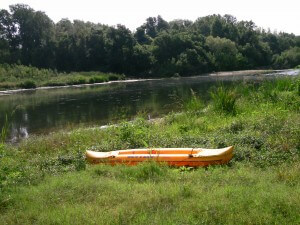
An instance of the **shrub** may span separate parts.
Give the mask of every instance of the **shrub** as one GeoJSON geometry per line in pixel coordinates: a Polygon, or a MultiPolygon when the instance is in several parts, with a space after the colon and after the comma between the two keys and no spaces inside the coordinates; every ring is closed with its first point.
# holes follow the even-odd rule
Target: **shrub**
{"type": "Polygon", "coordinates": [[[274,56],[273,63],[275,68],[293,68],[299,65],[300,61],[300,47],[296,47],[286,50],[279,55],[274,56]]]}
{"type": "Polygon", "coordinates": [[[69,85],[74,85],[83,84],[87,83],[86,78],[82,76],[78,76],[80,77],[76,77],[66,83],[69,85]]]}
{"type": "Polygon", "coordinates": [[[60,86],[64,86],[67,84],[65,82],[55,81],[49,81],[51,82],[47,82],[46,81],[45,86],[53,86],[51,87],[60,86]]]}
{"type": "Polygon", "coordinates": [[[148,147],[147,141],[148,131],[148,126],[144,120],[138,118],[133,124],[129,122],[126,122],[122,123],[119,129],[119,136],[121,141],[125,143],[129,146],[133,148],[142,147],[148,147]]]}
{"type": "Polygon", "coordinates": [[[18,85],[19,87],[27,89],[36,88],[37,86],[35,82],[31,80],[27,80],[23,82],[22,82],[18,85]]]}
{"type": "Polygon", "coordinates": [[[106,77],[102,76],[94,76],[89,79],[89,83],[92,83],[90,84],[95,83],[101,83],[109,81],[108,80],[106,77]]]}
{"type": "Polygon", "coordinates": [[[113,81],[118,80],[121,78],[119,76],[114,74],[110,74],[108,78],[109,81],[113,81]]]}

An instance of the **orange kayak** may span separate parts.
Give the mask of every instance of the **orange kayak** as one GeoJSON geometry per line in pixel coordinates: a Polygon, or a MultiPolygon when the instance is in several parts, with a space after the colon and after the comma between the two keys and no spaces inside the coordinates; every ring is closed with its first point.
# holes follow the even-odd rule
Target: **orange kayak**
{"type": "Polygon", "coordinates": [[[190,148],[162,148],[140,149],[120,150],[118,151],[104,152],[86,151],[86,159],[91,163],[95,164],[99,163],[112,164],[110,165],[120,164],[135,165],[138,163],[151,160],[159,162],[164,162],[172,166],[187,166],[196,167],[213,165],[220,164],[226,164],[232,159],[233,155],[233,146],[219,149],[190,148]]]}

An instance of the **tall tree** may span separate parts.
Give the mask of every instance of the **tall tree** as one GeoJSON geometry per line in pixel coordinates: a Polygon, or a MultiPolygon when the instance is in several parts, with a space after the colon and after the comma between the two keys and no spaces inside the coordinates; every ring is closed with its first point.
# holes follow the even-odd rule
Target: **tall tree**
{"type": "Polygon", "coordinates": [[[126,73],[130,72],[130,70],[128,66],[132,56],[133,52],[133,48],[135,44],[135,41],[131,32],[131,31],[124,26],[122,25],[117,25],[117,28],[111,27],[107,29],[106,36],[106,48],[107,50],[110,69],[113,72],[122,73],[126,73]]]}
{"type": "Polygon", "coordinates": [[[17,41],[15,37],[16,27],[15,27],[10,13],[6,10],[0,10],[0,63],[10,63],[12,59],[11,60],[12,54],[10,54],[14,51],[15,53],[17,50],[17,41]]]}
{"type": "Polygon", "coordinates": [[[20,4],[10,6],[10,12],[11,10],[13,20],[17,29],[16,35],[18,36],[19,43],[21,50],[21,59],[22,63],[27,65],[31,64],[38,67],[48,67],[53,64],[52,60],[53,56],[53,50],[54,24],[50,18],[44,13],[40,11],[35,12],[33,9],[26,5],[20,4]]]}

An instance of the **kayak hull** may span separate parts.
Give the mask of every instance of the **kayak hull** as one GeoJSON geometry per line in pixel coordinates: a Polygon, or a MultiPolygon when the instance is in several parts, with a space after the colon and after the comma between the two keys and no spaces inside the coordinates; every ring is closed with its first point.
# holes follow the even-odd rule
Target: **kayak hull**
{"type": "Polygon", "coordinates": [[[101,163],[114,165],[119,164],[131,165],[135,165],[142,162],[149,161],[153,161],[167,164],[171,166],[176,166],[203,167],[211,165],[219,165],[228,163],[232,159],[233,155],[233,148],[231,145],[230,147],[219,149],[186,148],[163,148],[141,149],[120,150],[118,151],[104,152],[86,151],[86,157],[87,161],[93,164],[97,164],[101,163]]]}

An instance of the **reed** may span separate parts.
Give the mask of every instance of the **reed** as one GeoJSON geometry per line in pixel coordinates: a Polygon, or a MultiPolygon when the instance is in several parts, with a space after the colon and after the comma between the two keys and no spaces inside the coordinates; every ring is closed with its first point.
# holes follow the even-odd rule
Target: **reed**
{"type": "Polygon", "coordinates": [[[219,111],[235,115],[236,113],[236,107],[237,95],[235,91],[224,87],[223,85],[220,86],[215,89],[215,90],[210,93],[213,101],[213,106],[216,111],[219,111]]]}

